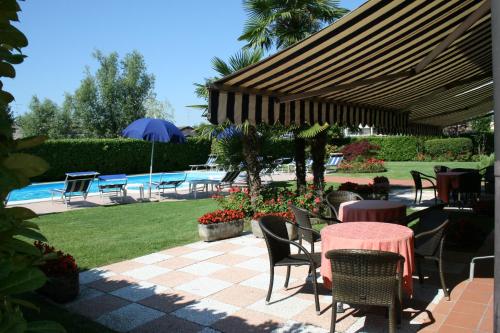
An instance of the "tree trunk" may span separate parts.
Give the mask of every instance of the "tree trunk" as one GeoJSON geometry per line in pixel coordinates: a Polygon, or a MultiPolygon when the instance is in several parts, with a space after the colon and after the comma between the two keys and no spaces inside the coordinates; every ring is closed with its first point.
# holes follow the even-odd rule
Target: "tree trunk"
{"type": "Polygon", "coordinates": [[[312,167],[313,175],[313,182],[319,194],[323,193],[324,183],[324,177],[325,167],[324,165],[326,149],[327,137],[325,132],[322,132],[313,139],[311,143],[311,152],[313,163],[312,167]]]}
{"type": "Polygon", "coordinates": [[[295,168],[297,188],[297,193],[300,194],[305,193],[307,184],[306,182],[306,178],[305,155],[305,139],[299,138],[295,135],[295,163],[296,167],[295,168]]]}
{"type": "Polygon", "coordinates": [[[261,188],[260,168],[260,164],[258,160],[258,140],[256,128],[253,126],[249,126],[248,131],[242,135],[243,153],[247,170],[247,177],[250,195],[252,204],[256,204],[261,188]]]}

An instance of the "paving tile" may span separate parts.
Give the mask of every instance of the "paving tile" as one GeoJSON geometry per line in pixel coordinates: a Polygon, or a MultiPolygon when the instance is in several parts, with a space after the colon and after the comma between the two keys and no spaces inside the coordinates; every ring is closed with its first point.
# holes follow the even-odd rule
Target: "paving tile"
{"type": "Polygon", "coordinates": [[[270,332],[279,327],[283,324],[283,320],[280,318],[246,309],[242,309],[225,318],[214,323],[211,326],[225,333],[256,332],[270,332]]]}
{"type": "Polygon", "coordinates": [[[272,331],[272,333],[286,333],[290,332],[297,333],[328,333],[329,331],[322,328],[300,322],[290,320],[285,323],[283,326],[272,331]]]}
{"type": "Polygon", "coordinates": [[[248,307],[248,309],[265,313],[276,316],[281,318],[290,319],[303,311],[310,306],[312,302],[297,298],[292,298],[294,297],[287,298],[283,295],[278,293],[274,293],[271,297],[271,303],[267,306],[264,299],[260,300],[253,304],[248,307]]]}
{"type": "Polygon", "coordinates": [[[234,267],[230,267],[225,269],[218,271],[210,275],[210,277],[218,279],[232,283],[238,283],[242,281],[246,280],[260,273],[259,272],[242,268],[234,267]]]}
{"type": "Polygon", "coordinates": [[[241,248],[241,245],[234,244],[227,242],[219,242],[219,243],[211,247],[210,246],[210,250],[217,251],[221,251],[225,253],[227,253],[241,248]]]}
{"type": "MultiPolygon", "coordinates": [[[[270,276],[268,273],[262,273],[249,279],[241,282],[240,284],[246,286],[252,287],[264,290],[267,290],[269,286],[269,282],[270,276]]],[[[275,275],[273,285],[273,291],[280,290],[284,288],[285,277],[280,275],[275,275]]],[[[290,283],[294,283],[296,281],[290,277],[290,283]]]]}
{"type": "Polygon", "coordinates": [[[84,285],[80,285],[80,289],[79,293],[77,297],[74,301],[64,304],[65,307],[68,307],[75,303],[85,300],[100,296],[105,294],[103,292],[86,286],[84,285]]]}
{"type": "Polygon", "coordinates": [[[437,313],[447,315],[455,305],[455,302],[449,301],[445,301],[444,299],[436,305],[432,312],[433,313],[437,313]]]}
{"type": "Polygon", "coordinates": [[[485,311],[487,306],[485,304],[467,301],[460,299],[456,302],[456,303],[452,310],[454,312],[462,313],[482,316],[483,315],[485,311]]]}
{"type": "Polygon", "coordinates": [[[180,247],[176,247],[160,251],[157,253],[160,253],[173,256],[180,256],[184,254],[193,252],[194,251],[193,249],[186,246],[178,246],[180,247]]]}
{"type": "Polygon", "coordinates": [[[179,269],[179,271],[199,276],[207,276],[219,271],[223,270],[228,267],[227,266],[220,264],[213,263],[209,262],[201,262],[179,269]]]}
{"type": "Polygon", "coordinates": [[[493,332],[493,325],[494,319],[493,321],[493,316],[485,315],[482,320],[479,326],[479,331],[483,333],[489,332],[493,332]]]}
{"type": "Polygon", "coordinates": [[[257,271],[260,272],[269,272],[269,260],[260,258],[255,258],[240,263],[235,265],[237,267],[244,268],[257,271]]]}
{"type": "Polygon", "coordinates": [[[126,261],[118,262],[116,263],[101,267],[101,268],[105,270],[114,272],[119,274],[128,271],[138,268],[142,267],[145,265],[138,262],[136,262],[132,260],[128,260],[126,261]]]}
{"type": "Polygon", "coordinates": [[[161,253],[154,253],[147,255],[143,256],[133,259],[134,262],[136,262],[149,265],[149,264],[153,264],[162,261],[166,260],[173,257],[172,255],[169,255],[161,253]]]}
{"type": "Polygon", "coordinates": [[[439,333],[473,333],[476,331],[472,329],[463,328],[461,327],[446,325],[444,325],[439,329],[439,333]]]}
{"type": "Polygon", "coordinates": [[[218,251],[204,250],[201,250],[189,253],[188,253],[181,256],[181,257],[191,259],[198,261],[202,261],[211,258],[224,254],[224,252],[218,251]]]}
{"type": "Polygon", "coordinates": [[[205,249],[211,247],[212,247],[218,244],[218,242],[210,242],[198,241],[200,242],[196,242],[185,245],[185,247],[187,247],[193,249],[205,249]]]}
{"type": "Polygon", "coordinates": [[[226,254],[208,259],[207,261],[209,262],[227,265],[229,266],[233,266],[245,261],[248,261],[249,259],[248,257],[239,255],[235,255],[230,253],[226,253],[226,254]]]}
{"type": "Polygon", "coordinates": [[[482,317],[482,315],[466,313],[460,313],[452,311],[448,316],[443,325],[449,325],[456,326],[469,329],[475,329],[477,326],[482,317]]]}
{"type": "Polygon", "coordinates": [[[182,319],[168,314],[157,319],[151,321],[143,325],[137,327],[130,333],[152,333],[169,332],[196,333],[200,332],[203,328],[203,326],[182,319]]]}
{"type": "Polygon", "coordinates": [[[96,320],[100,323],[107,327],[119,332],[126,332],[146,323],[166,315],[164,313],[135,303],[133,303],[101,316],[96,320]]]}
{"type": "Polygon", "coordinates": [[[217,293],[210,296],[210,298],[229,304],[244,308],[245,307],[255,303],[259,300],[264,299],[266,294],[266,291],[260,289],[239,285],[233,285],[217,293]]]}
{"type": "Polygon", "coordinates": [[[205,297],[224,289],[232,285],[232,284],[225,281],[220,280],[207,277],[202,277],[197,279],[196,279],[176,287],[173,289],[184,291],[193,294],[205,297]]]}
{"type": "MultiPolygon", "coordinates": [[[[331,309],[328,304],[328,306],[320,306],[322,313],[318,316],[316,313],[315,305],[313,304],[308,307],[293,317],[292,320],[293,320],[323,328],[328,330],[330,326],[331,316],[331,309]]],[[[339,316],[340,319],[340,313],[339,316]]]]}
{"type": "Polygon", "coordinates": [[[169,288],[162,286],[157,285],[149,282],[140,282],[133,285],[116,290],[110,293],[115,296],[117,296],[130,301],[135,302],[143,299],[155,294],[163,292],[169,290],[169,288]]]}
{"type": "Polygon", "coordinates": [[[200,331],[197,333],[223,333],[219,331],[211,328],[210,327],[206,327],[204,328],[200,331]]]}
{"type": "Polygon", "coordinates": [[[464,301],[468,301],[485,304],[486,305],[489,301],[492,296],[492,292],[477,291],[466,289],[462,294],[460,299],[464,301]]]}
{"type": "Polygon", "coordinates": [[[174,315],[180,318],[206,326],[208,326],[219,320],[220,320],[232,314],[241,308],[231,305],[207,298],[206,298],[199,301],[179,309],[172,313],[174,315]]]}
{"type": "Polygon", "coordinates": [[[68,307],[68,310],[75,312],[92,319],[95,319],[104,314],[130,304],[129,302],[121,298],[116,297],[111,295],[102,295],[90,299],[81,301],[73,304],[68,307]]]}
{"type": "Polygon", "coordinates": [[[238,249],[231,252],[230,251],[231,254],[247,256],[248,257],[257,257],[268,253],[267,249],[264,249],[260,247],[252,246],[245,246],[247,247],[242,247],[238,249]]]}
{"type": "Polygon", "coordinates": [[[235,238],[228,240],[229,243],[238,245],[243,246],[249,246],[254,245],[263,242],[265,242],[261,239],[256,238],[253,236],[248,236],[244,237],[241,237],[235,238]]]}
{"type": "Polygon", "coordinates": [[[114,272],[103,269],[102,269],[94,268],[96,269],[91,269],[80,273],[79,276],[79,280],[81,285],[84,285],[98,280],[116,275],[114,272]]]}
{"type": "Polygon", "coordinates": [[[168,313],[172,312],[178,309],[186,306],[200,299],[200,296],[194,295],[180,291],[176,290],[174,291],[166,291],[159,293],[138,301],[138,303],[163,312],[168,313]]]}
{"type": "Polygon", "coordinates": [[[170,271],[169,269],[162,267],[154,265],[149,265],[140,268],[125,272],[123,272],[123,275],[129,276],[135,279],[140,280],[147,280],[170,271]]]}
{"type": "Polygon", "coordinates": [[[109,292],[126,287],[138,282],[138,281],[130,277],[125,276],[121,275],[115,275],[110,277],[102,279],[90,283],[86,286],[105,292],[109,292]]]}
{"type": "Polygon", "coordinates": [[[171,270],[175,270],[192,264],[197,262],[196,260],[180,257],[171,257],[173,258],[164,261],[158,262],[154,265],[166,268],[171,270]]]}
{"type": "Polygon", "coordinates": [[[171,271],[164,274],[160,275],[148,280],[150,282],[172,288],[190,281],[197,278],[197,276],[185,272],[179,271],[171,271]]]}

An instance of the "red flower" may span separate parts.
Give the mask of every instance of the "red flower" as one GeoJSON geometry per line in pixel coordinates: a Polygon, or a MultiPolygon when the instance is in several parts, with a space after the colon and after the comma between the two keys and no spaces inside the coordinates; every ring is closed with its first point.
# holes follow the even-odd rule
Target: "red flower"
{"type": "Polygon", "coordinates": [[[62,251],[56,251],[55,248],[45,243],[39,241],[35,241],[34,244],[40,251],[42,254],[46,254],[55,253],[57,258],[56,259],[46,260],[39,268],[48,276],[57,276],[66,275],[70,273],[78,272],[78,267],[75,260],[71,255],[63,253],[62,251]]]}
{"type": "Polygon", "coordinates": [[[235,220],[239,220],[244,218],[244,213],[239,210],[216,210],[216,211],[205,214],[198,219],[199,224],[208,224],[221,223],[230,222],[235,220]]]}

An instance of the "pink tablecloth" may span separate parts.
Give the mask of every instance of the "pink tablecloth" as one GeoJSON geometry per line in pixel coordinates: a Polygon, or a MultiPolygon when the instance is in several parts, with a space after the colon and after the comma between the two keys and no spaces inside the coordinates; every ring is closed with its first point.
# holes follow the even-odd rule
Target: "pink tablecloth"
{"type": "Polygon", "coordinates": [[[389,222],[396,222],[406,216],[406,206],[402,203],[384,200],[361,200],[359,201],[350,201],[342,203],[339,208],[339,220],[343,222],[362,221],[389,222]]]}
{"type": "Polygon", "coordinates": [[[408,295],[412,295],[412,274],[414,270],[414,243],[413,232],[410,228],[396,224],[372,222],[353,222],[349,223],[340,223],[328,226],[321,230],[322,250],[321,273],[325,287],[331,288],[332,274],[330,261],[325,257],[325,253],[330,250],[337,249],[353,249],[376,250],[393,252],[402,255],[405,259],[403,275],[404,289],[408,295]]]}

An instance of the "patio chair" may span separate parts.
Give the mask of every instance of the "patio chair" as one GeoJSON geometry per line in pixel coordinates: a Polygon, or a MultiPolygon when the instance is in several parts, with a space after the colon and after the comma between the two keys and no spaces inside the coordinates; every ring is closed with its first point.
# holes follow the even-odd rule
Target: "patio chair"
{"type": "Polygon", "coordinates": [[[226,172],[226,173],[221,180],[213,180],[208,183],[213,185],[217,186],[216,187],[219,191],[226,187],[230,187],[234,184],[236,179],[239,175],[240,174],[240,170],[233,170],[235,171],[230,171],[226,172]]]}
{"type": "Polygon", "coordinates": [[[161,175],[160,181],[156,182],[152,182],[152,186],[154,187],[158,194],[159,197],[160,195],[160,191],[162,195],[163,193],[164,194],[166,189],[174,189],[174,190],[177,195],[177,188],[185,182],[188,174],[184,173],[182,178],[171,180],[173,179],[163,180],[164,175],[173,175],[171,174],[165,174],[165,173],[161,175]]]}
{"type": "Polygon", "coordinates": [[[127,174],[116,174],[112,175],[98,175],[98,188],[101,198],[102,198],[104,194],[108,193],[113,193],[117,195],[121,194],[123,199],[126,195],[127,191],[126,192],[127,180],[127,174]]]}
{"type": "Polygon", "coordinates": [[[408,226],[410,223],[418,221],[422,216],[427,214],[431,211],[437,210],[437,211],[441,210],[442,211],[446,205],[445,203],[439,203],[441,204],[434,205],[430,207],[428,207],[422,210],[419,210],[414,212],[409,215],[403,217],[399,222],[399,224],[406,226],[408,226]]]}
{"type": "MultiPolygon", "coordinates": [[[[277,266],[283,266],[287,267],[287,272],[284,286],[287,288],[289,282],[291,266],[309,266],[309,270],[312,275],[312,279],[316,312],[319,316],[320,311],[317,282],[317,275],[316,271],[321,265],[321,253],[310,253],[301,245],[296,242],[289,240],[286,225],[289,221],[282,217],[269,215],[261,217],[259,221],[259,226],[261,227],[268,250],[270,267],[270,278],[268,290],[266,298],[266,304],[269,304],[274,282],[274,268],[277,266]],[[291,245],[295,247],[304,253],[295,254],[291,254],[291,245]]],[[[302,228],[299,224],[297,227],[300,229],[302,228]]]]}
{"type": "Polygon", "coordinates": [[[326,253],[326,258],[330,259],[332,274],[332,312],[330,332],[334,333],[335,331],[337,312],[337,302],[347,303],[353,305],[383,306],[388,308],[389,316],[389,333],[394,333],[396,325],[396,317],[400,318],[401,312],[402,282],[402,277],[404,257],[396,253],[390,252],[367,250],[359,250],[342,249],[338,250],[331,250],[326,253]]]}
{"type": "Polygon", "coordinates": [[[363,200],[363,198],[359,195],[353,192],[347,191],[331,191],[326,197],[326,202],[336,219],[338,219],[338,215],[339,208],[341,203],[350,201],[359,200],[363,200]]]}
{"type": "Polygon", "coordinates": [[[204,164],[199,164],[189,165],[192,171],[194,170],[198,170],[200,168],[206,169],[210,169],[217,168],[218,166],[217,162],[216,164],[217,158],[217,156],[215,155],[209,155],[206,163],[204,164]]]}
{"type": "Polygon", "coordinates": [[[437,165],[435,166],[434,167],[434,171],[436,174],[442,172],[446,172],[450,171],[450,168],[442,165],[437,165]]]}
{"type": "Polygon", "coordinates": [[[54,194],[60,194],[62,199],[67,208],[70,203],[72,197],[81,196],[85,201],[86,199],[92,183],[96,177],[100,173],[93,171],[89,171],[87,172],[78,172],[66,173],[66,176],[64,184],[64,188],[60,189],[55,189],[51,190],[52,195],[50,199],[54,200],[54,194]]]}
{"type": "Polygon", "coordinates": [[[302,240],[304,240],[310,244],[311,248],[311,253],[315,253],[314,247],[314,243],[321,241],[321,236],[316,230],[312,229],[312,225],[309,217],[317,217],[321,219],[326,221],[328,225],[340,222],[335,218],[328,218],[316,215],[304,209],[291,205],[289,206],[293,213],[296,221],[299,226],[301,226],[298,231],[298,236],[299,244],[302,245],[302,240]]]}
{"type": "Polygon", "coordinates": [[[431,260],[436,262],[438,268],[441,285],[445,296],[449,301],[450,297],[446,286],[443,269],[443,253],[446,234],[449,223],[449,216],[445,211],[437,209],[433,209],[427,211],[419,217],[419,221],[415,228],[415,248],[414,248],[416,268],[420,283],[423,284],[424,280],[421,267],[421,260],[431,260]]]}
{"type": "Polygon", "coordinates": [[[275,171],[280,172],[278,171],[283,171],[285,167],[293,161],[293,159],[288,157],[283,157],[281,158],[277,158],[271,163],[275,165],[275,171]]]}
{"type": "Polygon", "coordinates": [[[417,200],[418,194],[420,191],[420,196],[418,202],[419,203],[421,202],[422,198],[422,194],[424,189],[433,189],[434,193],[434,198],[436,205],[437,203],[436,186],[436,178],[422,173],[414,170],[410,171],[414,182],[415,190],[415,196],[414,203],[417,204],[417,200]],[[422,180],[425,180],[431,183],[431,186],[423,186],[422,180]]]}
{"type": "Polygon", "coordinates": [[[482,174],[482,175],[484,182],[484,186],[485,192],[489,194],[493,194],[494,192],[494,185],[495,181],[494,176],[494,166],[492,165],[490,166],[489,166],[479,170],[480,174],[482,174]]]}
{"type": "Polygon", "coordinates": [[[339,166],[343,159],[343,154],[339,153],[333,153],[335,154],[331,154],[328,160],[325,165],[326,172],[327,171],[336,171],[336,168],[339,166]]]}

